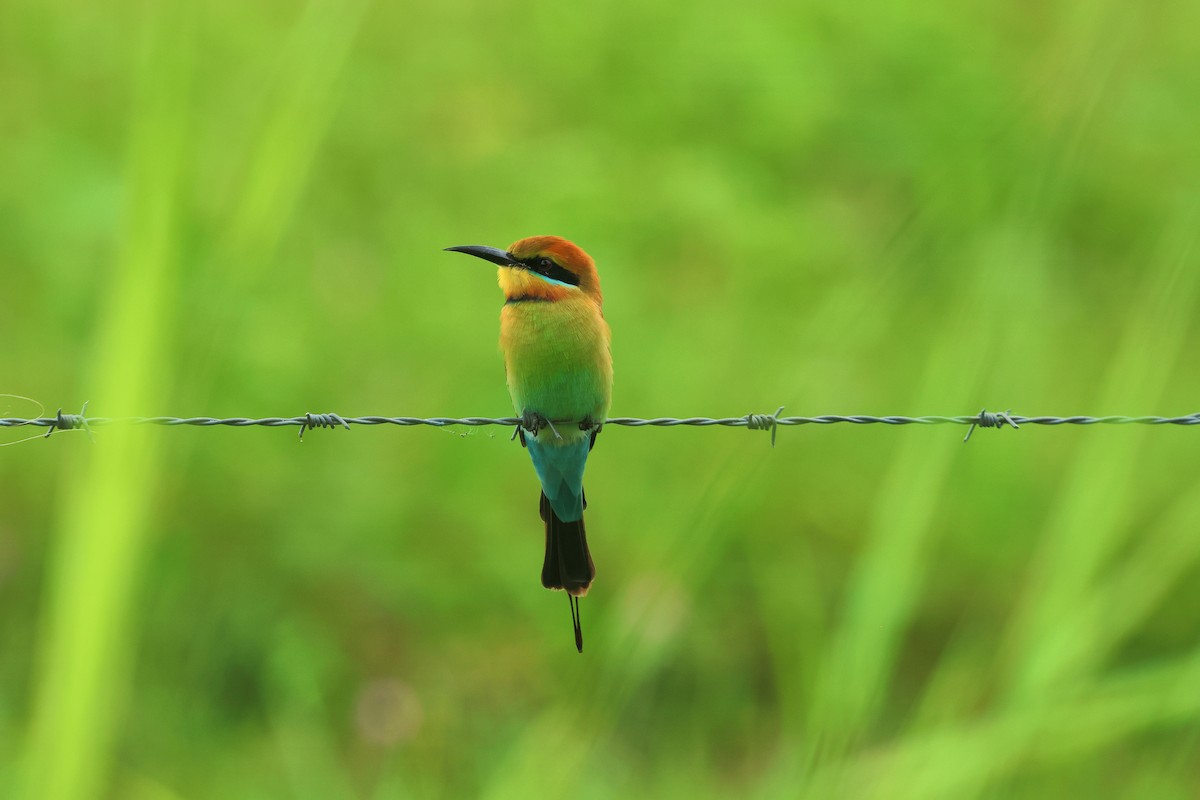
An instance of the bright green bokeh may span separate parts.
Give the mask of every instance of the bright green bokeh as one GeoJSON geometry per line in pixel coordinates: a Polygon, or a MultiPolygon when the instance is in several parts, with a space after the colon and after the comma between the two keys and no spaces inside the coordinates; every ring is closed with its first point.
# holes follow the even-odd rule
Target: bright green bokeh
{"type": "MultiPolygon", "coordinates": [[[[1199,7],[1194,4],[721,3],[499,4],[235,3],[16,3],[0,8],[0,390],[99,415],[509,414],[496,344],[500,295],[488,268],[439,249],[553,232],[576,240],[598,260],[614,339],[614,414],[629,416],[858,413],[1190,413],[1200,408],[1200,147],[1199,7]]],[[[0,449],[0,797],[80,798],[705,797],[1193,797],[1200,793],[1200,430],[1188,428],[1039,428],[979,432],[963,447],[960,428],[784,428],[773,451],[763,433],[697,428],[606,430],[588,468],[589,532],[599,576],[583,607],[587,651],[573,652],[566,602],[538,587],[542,538],[534,472],[505,429],[360,428],[295,436],[295,429],[108,428],[0,449]]],[[[34,417],[36,404],[0,396],[0,416],[34,417]]]]}

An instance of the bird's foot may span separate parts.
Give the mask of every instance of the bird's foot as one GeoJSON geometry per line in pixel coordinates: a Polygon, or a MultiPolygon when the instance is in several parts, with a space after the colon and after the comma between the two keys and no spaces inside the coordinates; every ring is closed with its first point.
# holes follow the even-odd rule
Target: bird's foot
{"type": "Polygon", "coordinates": [[[550,420],[537,412],[527,410],[522,413],[522,420],[521,427],[526,431],[536,437],[541,430],[545,428],[549,428],[557,439],[562,438],[550,420]]]}
{"type": "Polygon", "coordinates": [[[579,429],[584,432],[590,431],[589,451],[593,448],[598,434],[602,431],[603,423],[596,423],[589,414],[579,422],[579,429]]]}
{"type": "Polygon", "coordinates": [[[534,411],[525,410],[522,415],[521,428],[533,436],[537,436],[540,430],[547,426],[548,422],[542,415],[534,411]]]}

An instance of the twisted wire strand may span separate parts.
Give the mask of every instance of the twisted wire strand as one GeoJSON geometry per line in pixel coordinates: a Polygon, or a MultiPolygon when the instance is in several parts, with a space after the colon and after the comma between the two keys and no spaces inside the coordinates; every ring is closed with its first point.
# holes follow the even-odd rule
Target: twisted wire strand
{"type": "MultiPolygon", "coordinates": [[[[976,427],[997,428],[1008,426],[1016,429],[1023,425],[1200,425],[1200,412],[1182,416],[1023,416],[1005,412],[989,412],[985,410],[973,415],[949,416],[935,415],[913,416],[893,415],[883,416],[859,415],[782,416],[782,407],[772,414],[749,414],[739,417],[662,417],[650,418],[610,417],[603,424],[632,427],[719,426],[771,431],[772,446],[779,426],[848,424],[919,425],[957,424],[970,426],[964,441],[968,440],[976,427]]],[[[56,416],[31,418],[0,418],[0,427],[14,428],[27,426],[48,428],[47,437],[56,430],[83,429],[91,435],[91,428],[117,424],[143,424],[167,426],[228,427],[299,427],[301,440],[306,430],[338,427],[392,425],[404,427],[419,426],[447,427],[452,426],[482,427],[492,425],[520,428],[522,420],[516,417],[455,417],[343,416],[333,413],[308,413],[300,416],[251,418],[243,417],[87,417],[85,404],[80,414],[64,414],[60,408],[56,416]]],[[[556,425],[580,424],[579,421],[553,420],[556,425]]]]}

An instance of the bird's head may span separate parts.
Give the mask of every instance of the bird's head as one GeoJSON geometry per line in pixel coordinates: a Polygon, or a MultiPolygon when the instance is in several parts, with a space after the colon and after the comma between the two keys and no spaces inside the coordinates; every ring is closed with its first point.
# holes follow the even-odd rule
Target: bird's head
{"type": "Polygon", "coordinates": [[[498,282],[507,300],[532,299],[553,301],[567,299],[581,293],[600,305],[602,299],[598,275],[592,258],[572,242],[557,236],[535,236],[522,239],[514,243],[506,250],[484,246],[454,246],[445,250],[467,253],[499,265],[498,282]]]}

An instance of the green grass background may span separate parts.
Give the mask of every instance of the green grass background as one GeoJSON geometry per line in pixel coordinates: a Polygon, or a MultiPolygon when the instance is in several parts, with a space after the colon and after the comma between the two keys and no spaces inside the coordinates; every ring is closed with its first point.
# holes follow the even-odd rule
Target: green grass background
{"type": "MultiPolygon", "coordinates": [[[[697,2],[367,4],[364,0],[97,4],[9,0],[0,14],[0,390],[99,415],[509,414],[496,340],[500,297],[490,270],[439,248],[554,232],[580,242],[599,262],[614,339],[614,415],[741,415],[786,405],[790,413],[969,414],[984,406],[1030,414],[1191,413],[1199,407],[1200,68],[1194,54],[1200,7],[1190,3],[697,2]]],[[[599,577],[583,608],[587,651],[573,652],[566,603],[537,586],[542,544],[534,472],[505,429],[312,431],[300,445],[293,429],[103,429],[0,448],[0,796],[45,799],[508,797],[1194,797],[1200,794],[1200,429],[1048,428],[978,432],[967,447],[955,428],[784,428],[773,451],[765,434],[723,429],[608,429],[589,463],[589,527],[599,577]]],[[[0,397],[0,416],[35,416],[36,404],[0,397]]]]}

